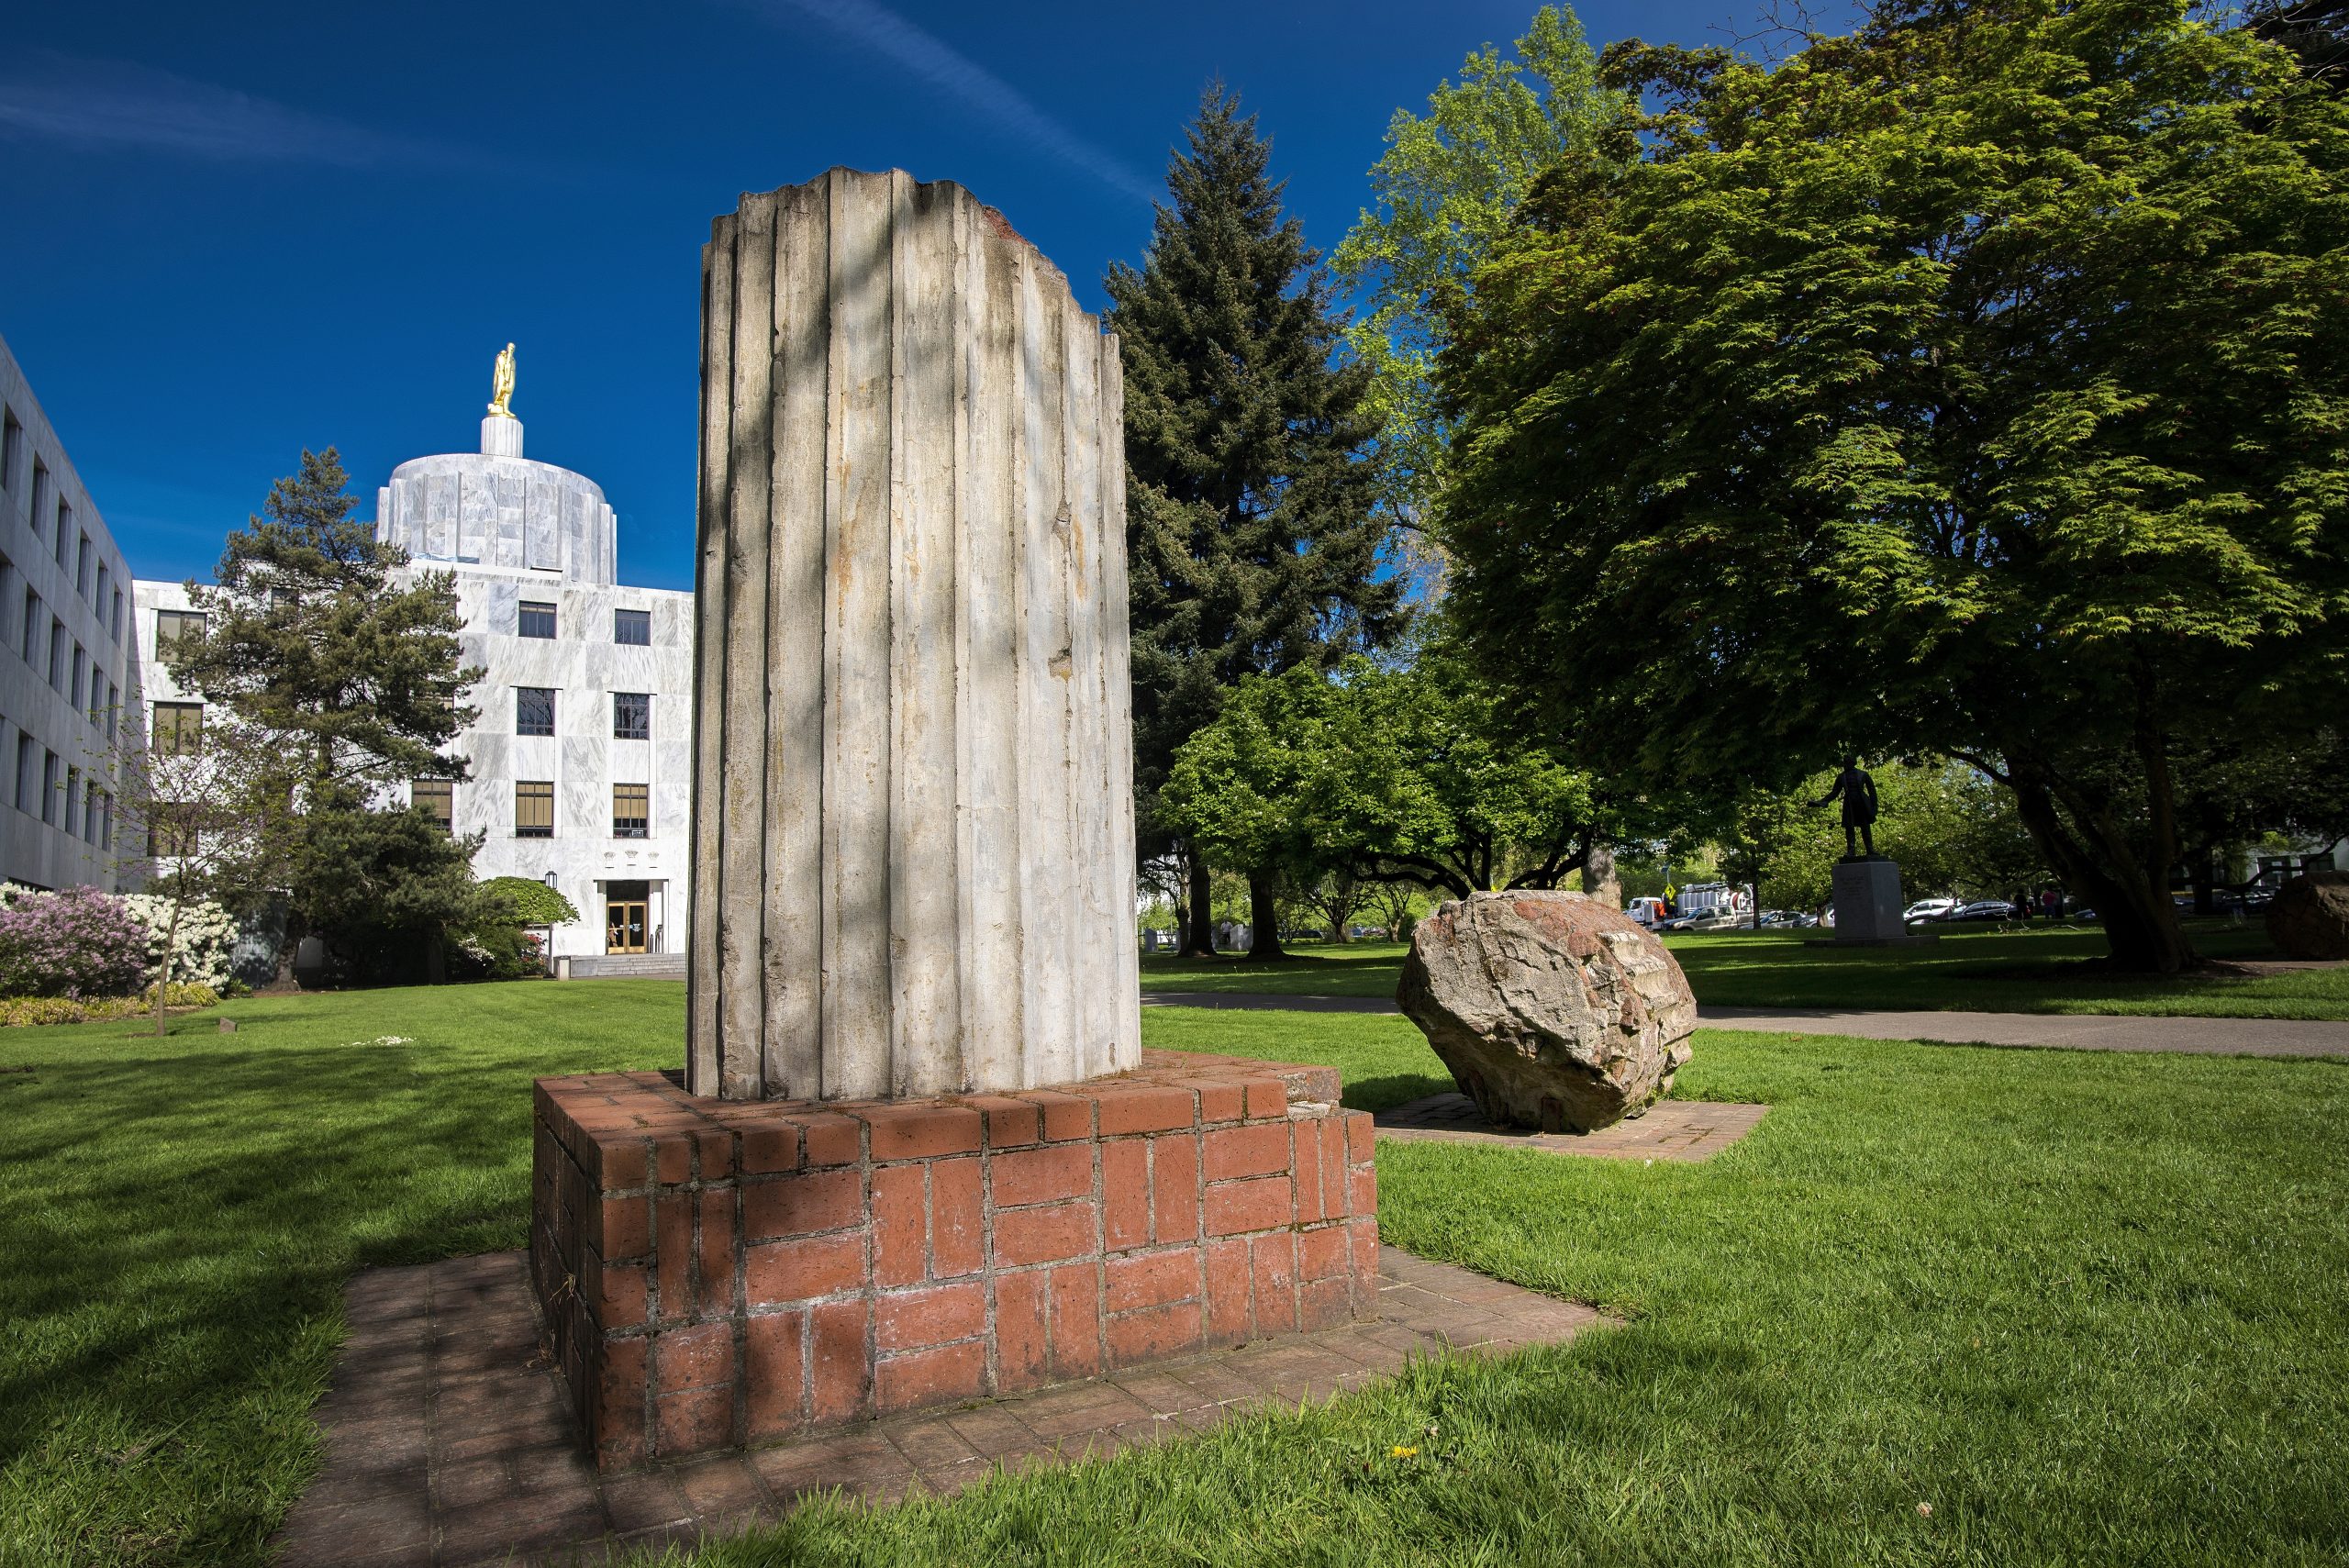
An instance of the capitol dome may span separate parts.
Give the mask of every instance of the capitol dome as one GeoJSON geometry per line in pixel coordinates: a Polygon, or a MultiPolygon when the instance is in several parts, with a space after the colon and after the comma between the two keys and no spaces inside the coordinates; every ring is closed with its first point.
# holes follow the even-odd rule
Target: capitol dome
{"type": "Polygon", "coordinates": [[[616,581],[617,526],[615,515],[598,484],[573,471],[522,458],[522,422],[495,412],[483,420],[482,451],[417,458],[396,466],[378,495],[377,537],[403,547],[417,565],[495,572],[610,586],[616,581]]]}

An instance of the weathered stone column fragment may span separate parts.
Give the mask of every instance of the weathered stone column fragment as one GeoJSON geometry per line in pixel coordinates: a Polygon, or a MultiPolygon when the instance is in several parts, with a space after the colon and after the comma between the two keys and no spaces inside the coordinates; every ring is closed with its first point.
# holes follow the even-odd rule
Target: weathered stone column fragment
{"type": "Polygon", "coordinates": [[[1037,1086],[1133,1068],[1139,1060],[1120,373],[1117,342],[1075,305],[1063,274],[957,184],[836,170],[807,184],[745,197],[706,247],[688,1088],[729,1098],[901,1098],[1037,1086]]]}

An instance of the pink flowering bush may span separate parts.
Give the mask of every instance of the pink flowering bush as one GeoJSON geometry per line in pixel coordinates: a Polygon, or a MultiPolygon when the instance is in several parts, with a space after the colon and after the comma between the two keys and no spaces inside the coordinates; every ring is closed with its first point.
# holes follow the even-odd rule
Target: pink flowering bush
{"type": "Polygon", "coordinates": [[[0,996],[97,997],[134,995],[148,983],[148,933],[122,900],[90,887],[75,887],[54,893],[35,893],[15,898],[0,910],[0,996]]]}

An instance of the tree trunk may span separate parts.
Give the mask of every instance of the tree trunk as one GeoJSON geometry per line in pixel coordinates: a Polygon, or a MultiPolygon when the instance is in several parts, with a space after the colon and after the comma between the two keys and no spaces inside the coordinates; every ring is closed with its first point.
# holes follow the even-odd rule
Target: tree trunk
{"type": "Polygon", "coordinates": [[[1216,957],[1213,931],[1211,873],[1203,855],[1195,846],[1186,842],[1182,849],[1190,890],[1187,928],[1182,932],[1182,957],[1209,959],[1216,957]]]}
{"type": "Polygon", "coordinates": [[[1594,838],[1586,853],[1582,872],[1582,885],[1585,892],[1604,904],[1620,910],[1623,904],[1622,892],[1611,847],[1594,838]]]}
{"type": "Polygon", "coordinates": [[[1252,870],[1248,873],[1252,932],[1251,958],[1281,961],[1288,956],[1280,942],[1275,876],[1268,871],[1252,870]]]}
{"type": "Polygon", "coordinates": [[[183,895],[174,897],[161,959],[156,984],[153,1033],[159,1037],[167,1033],[166,1001],[173,954],[185,899],[183,895]]]}
{"type": "Polygon", "coordinates": [[[2095,823],[2081,822],[2081,835],[2067,830],[2047,784],[2020,776],[2009,781],[2022,824],[2043,856],[2061,872],[2068,894],[2091,903],[2106,933],[2111,963],[2121,970],[2172,975],[2195,967],[2200,962],[2179,923],[2168,886],[2167,865],[2150,872],[2121,851],[2111,834],[2097,832],[2095,823]]]}

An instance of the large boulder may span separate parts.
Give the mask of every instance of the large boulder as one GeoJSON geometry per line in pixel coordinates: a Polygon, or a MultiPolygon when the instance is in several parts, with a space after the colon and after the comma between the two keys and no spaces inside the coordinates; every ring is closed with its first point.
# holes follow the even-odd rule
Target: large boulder
{"type": "Polygon", "coordinates": [[[2278,951],[2289,958],[2304,960],[2349,960],[2349,872],[2316,871],[2303,873],[2287,882],[2275,896],[2266,917],[2266,931],[2278,951]]]}
{"type": "Polygon", "coordinates": [[[1397,999],[1490,1123],[1552,1131],[1590,1131],[1638,1114],[1669,1089],[1675,1071],[1687,1061],[1697,1006],[1683,972],[1657,937],[1609,905],[1575,892],[1480,893],[1442,906],[1415,928],[1397,999]]]}

